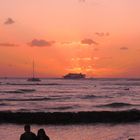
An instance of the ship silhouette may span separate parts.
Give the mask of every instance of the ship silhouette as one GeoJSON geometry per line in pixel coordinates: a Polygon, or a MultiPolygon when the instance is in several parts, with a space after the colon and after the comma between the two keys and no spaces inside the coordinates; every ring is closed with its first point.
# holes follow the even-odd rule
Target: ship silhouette
{"type": "Polygon", "coordinates": [[[32,69],[33,67],[32,73],[32,77],[27,79],[27,81],[33,82],[37,82],[41,81],[39,78],[35,77],[35,65],[33,60],[33,62],[32,69]]]}
{"type": "Polygon", "coordinates": [[[83,79],[87,76],[85,74],[79,73],[69,73],[64,76],[62,77],[65,79],[83,79]]]}

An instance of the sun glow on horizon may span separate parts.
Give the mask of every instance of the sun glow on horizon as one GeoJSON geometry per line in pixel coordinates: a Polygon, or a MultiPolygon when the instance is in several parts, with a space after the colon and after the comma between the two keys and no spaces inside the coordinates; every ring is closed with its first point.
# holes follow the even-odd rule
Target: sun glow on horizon
{"type": "Polygon", "coordinates": [[[0,77],[29,77],[32,72],[32,61],[35,60],[36,68],[36,75],[40,77],[61,77],[68,73],[83,73],[87,75],[87,77],[140,77],[139,49],[140,43],[139,39],[140,33],[140,26],[139,28],[140,19],[139,12],[140,1],[124,0],[125,1],[119,0],[90,0],[82,1],[75,0],[67,1],[63,0],[59,1],[49,0],[42,0],[38,1],[30,0],[28,2],[15,0],[9,1],[10,0],[0,1],[0,11],[1,15],[0,20],[0,29],[1,33],[0,44],[0,77]]]}

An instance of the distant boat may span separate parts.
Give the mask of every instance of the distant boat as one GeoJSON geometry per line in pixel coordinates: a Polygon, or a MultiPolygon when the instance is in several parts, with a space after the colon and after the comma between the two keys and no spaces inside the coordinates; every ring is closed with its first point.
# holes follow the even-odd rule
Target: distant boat
{"type": "Polygon", "coordinates": [[[28,81],[34,81],[32,82],[42,81],[38,78],[32,77],[33,78],[28,78],[28,81]]]}
{"type": "Polygon", "coordinates": [[[33,60],[33,71],[32,75],[33,73],[32,77],[27,79],[27,81],[33,82],[37,82],[41,81],[39,78],[35,77],[35,65],[33,60]]]}
{"type": "Polygon", "coordinates": [[[83,79],[87,76],[85,74],[79,73],[69,73],[66,75],[62,77],[65,79],[83,79]]]}

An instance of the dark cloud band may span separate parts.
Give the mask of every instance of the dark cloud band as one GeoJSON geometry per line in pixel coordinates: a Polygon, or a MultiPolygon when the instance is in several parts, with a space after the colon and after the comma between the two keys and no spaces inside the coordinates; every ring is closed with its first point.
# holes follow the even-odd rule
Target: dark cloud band
{"type": "Polygon", "coordinates": [[[9,43],[0,43],[0,46],[3,47],[17,47],[18,45],[17,44],[9,43]]]}
{"type": "Polygon", "coordinates": [[[15,22],[12,18],[8,18],[4,23],[6,25],[10,25],[15,23],[15,22]]]}
{"type": "Polygon", "coordinates": [[[98,43],[89,38],[88,38],[81,40],[81,44],[90,45],[94,45],[92,44],[97,45],[98,45],[98,43]]]}
{"type": "Polygon", "coordinates": [[[52,41],[47,41],[42,39],[38,40],[40,39],[34,39],[28,44],[33,47],[35,46],[38,47],[45,47],[50,46],[56,42],[52,41]]]}

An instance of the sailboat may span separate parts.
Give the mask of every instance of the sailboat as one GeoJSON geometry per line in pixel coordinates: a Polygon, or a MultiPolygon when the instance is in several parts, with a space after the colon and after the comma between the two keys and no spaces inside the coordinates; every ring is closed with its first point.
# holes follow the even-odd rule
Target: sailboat
{"type": "Polygon", "coordinates": [[[33,60],[33,71],[32,78],[28,78],[27,81],[36,82],[42,81],[38,78],[36,77],[35,76],[35,65],[33,60]]]}

